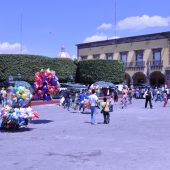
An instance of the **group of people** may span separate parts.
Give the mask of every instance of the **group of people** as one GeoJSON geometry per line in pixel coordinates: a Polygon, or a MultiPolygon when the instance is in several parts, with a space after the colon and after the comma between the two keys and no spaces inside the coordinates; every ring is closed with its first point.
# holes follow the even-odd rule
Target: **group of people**
{"type": "Polygon", "coordinates": [[[73,109],[78,109],[79,112],[84,113],[84,112],[86,108],[91,110],[91,122],[93,125],[96,124],[96,114],[98,109],[102,109],[101,112],[103,114],[104,120],[104,124],[108,124],[110,121],[110,116],[109,112],[113,112],[113,107],[114,103],[118,101],[118,94],[116,93],[111,96],[109,100],[108,101],[106,97],[103,98],[103,102],[100,102],[99,99],[98,94],[97,96],[96,90],[92,89],[93,90],[82,90],[79,94],[77,91],[67,90],[66,90],[62,92],[62,96],[63,96],[60,101],[60,105],[61,105],[69,111],[70,110],[70,106],[74,107],[73,109]],[[76,105],[78,107],[75,107],[76,105]],[[101,103],[101,107],[100,105],[101,103]]]}
{"type": "Polygon", "coordinates": [[[12,86],[11,85],[6,88],[2,87],[0,91],[0,95],[1,103],[3,107],[7,105],[11,105],[11,97],[12,93],[11,89],[12,91],[12,86]]]}

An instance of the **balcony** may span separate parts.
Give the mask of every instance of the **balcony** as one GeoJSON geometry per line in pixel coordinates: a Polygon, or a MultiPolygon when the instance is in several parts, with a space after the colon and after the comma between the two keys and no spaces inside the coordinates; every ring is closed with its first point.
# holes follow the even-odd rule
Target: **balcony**
{"type": "Polygon", "coordinates": [[[143,61],[137,61],[135,62],[125,62],[124,64],[127,70],[128,69],[144,69],[145,65],[145,62],[143,61]]]}
{"type": "Polygon", "coordinates": [[[150,60],[150,65],[151,69],[158,68],[162,68],[163,66],[163,60],[152,60],[151,62],[150,60]]]}

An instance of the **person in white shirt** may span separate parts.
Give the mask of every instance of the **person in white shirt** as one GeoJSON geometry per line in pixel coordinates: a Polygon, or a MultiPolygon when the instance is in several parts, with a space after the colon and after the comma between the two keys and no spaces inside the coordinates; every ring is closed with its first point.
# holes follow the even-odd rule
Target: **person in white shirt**
{"type": "Polygon", "coordinates": [[[6,88],[2,88],[1,93],[0,91],[1,95],[1,100],[3,108],[5,106],[6,106],[7,97],[7,93],[5,89],[6,88]]]}
{"type": "Polygon", "coordinates": [[[91,112],[91,124],[94,125],[96,124],[96,117],[97,107],[98,103],[97,105],[98,99],[98,98],[95,93],[95,91],[93,88],[92,93],[89,97],[90,106],[91,112]]]}

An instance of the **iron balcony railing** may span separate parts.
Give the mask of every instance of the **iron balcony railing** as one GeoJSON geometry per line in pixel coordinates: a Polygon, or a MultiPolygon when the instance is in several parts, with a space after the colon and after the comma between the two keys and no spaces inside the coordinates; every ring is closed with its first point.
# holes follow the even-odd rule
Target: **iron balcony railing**
{"type": "Polygon", "coordinates": [[[125,67],[128,68],[144,68],[145,66],[145,61],[137,61],[135,62],[124,62],[125,67]]]}
{"type": "Polygon", "coordinates": [[[153,67],[163,67],[163,60],[154,60],[150,61],[150,66],[153,67]]]}

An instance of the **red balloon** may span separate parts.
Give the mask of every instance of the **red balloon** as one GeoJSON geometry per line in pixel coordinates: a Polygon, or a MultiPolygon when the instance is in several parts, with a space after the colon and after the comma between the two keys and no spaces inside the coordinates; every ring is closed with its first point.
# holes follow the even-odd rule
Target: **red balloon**
{"type": "Polygon", "coordinates": [[[47,71],[46,70],[43,74],[43,76],[47,77],[48,75],[47,71]]]}
{"type": "Polygon", "coordinates": [[[52,78],[52,75],[50,73],[47,77],[48,82],[50,82],[52,78]]]}
{"type": "Polygon", "coordinates": [[[42,97],[43,97],[43,93],[42,90],[38,90],[38,94],[42,97]]]}
{"type": "Polygon", "coordinates": [[[43,82],[41,78],[38,83],[40,88],[41,87],[43,86],[43,82]]]}
{"type": "Polygon", "coordinates": [[[35,90],[38,90],[39,86],[36,82],[34,86],[35,90]]]}

